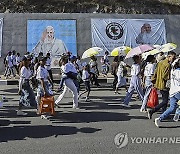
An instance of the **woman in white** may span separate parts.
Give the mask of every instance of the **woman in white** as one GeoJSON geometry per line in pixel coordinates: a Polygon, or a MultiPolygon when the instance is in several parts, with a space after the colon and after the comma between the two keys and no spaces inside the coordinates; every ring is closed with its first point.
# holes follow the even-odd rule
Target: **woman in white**
{"type": "Polygon", "coordinates": [[[151,81],[152,76],[154,75],[155,69],[155,57],[152,55],[148,55],[147,60],[146,58],[147,65],[145,66],[144,73],[143,82],[145,89],[145,93],[142,106],[141,107],[140,112],[146,112],[146,107],[150,92],[151,92],[152,86],[153,85],[151,81]]]}
{"type": "MultiPolygon", "coordinates": [[[[67,76],[67,79],[66,77],[64,82],[65,86],[63,92],[57,99],[55,102],[56,105],[58,106],[58,105],[65,95],[65,94],[68,88],[72,93],[73,95],[73,107],[74,109],[78,109],[78,93],[77,88],[74,83],[73,80],[74,79],[72,79],[67,76]]],[[[60,63],[61,61],[61,66],[62,74],[67,74],[68,72],[72,72],[77,73],[77,72],[73,64],[68,62],[68,58],[69,57],[65,56],[61,58],[60,63]]]]}
{"type": "Polygon", "coordinates": [[[118,93],[118,88],[121,87],[125,87],[126,91],[128,90],[126,86],[127,82],[126,84],[126,80],[125,75],[126,75],[124,71],[124,69],[128,66],[124,61],[123,63],[124,57],[122,56],[120,56],[119,59],[120,62],[119,63],[118,70],[117,68],[117,73],[118,81],[116,85],[115,94],[118,93]]]}
{"type": "Polygon", "coordinates": [[[53,87],[53,82],[51,80],[49,76],[49,74],[46,68],[45,69],[46,59],[45,57],[40,57],[39,60],[40,65],[37,70],[37,73],[36,78],[38,81],[37,96],[38,105],[38,109],[39,109],[39,105],[41,100],[41,97],[46,96],[52,96],[53,94],[51,90],[51,84],[53,87]]]}
{"type": "Polygon", "coordinates": [[[17,112],[17,115],[26,115],[28,114],[22,111],[21,110],[23,106],[29,107],[32,106],[37,107],[37,104],[35,99],[35,95],[29,83],[29,80],[32,75],[31,71],[29,67],[30,61],[30,59],[27,59],[29,58],[24,56],[22,60],[22,69],[21,67],[20,72],[19,89],[18,94],[20,94],[19,109],[17,112]]]}

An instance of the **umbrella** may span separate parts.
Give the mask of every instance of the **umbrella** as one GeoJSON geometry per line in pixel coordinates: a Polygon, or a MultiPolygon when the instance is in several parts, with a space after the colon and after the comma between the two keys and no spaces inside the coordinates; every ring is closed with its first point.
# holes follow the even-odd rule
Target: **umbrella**
{"type": "Polygon", "coordinates": [[[160,51],[164,52],[168,52],[173,50],[177,48],[177,45],[173,43],[169,43],[162,45],[160,49],[160,51]]]}
{"type": "Polygon", "coordinates": [[[111,52],[111,56],[118,56],[122,54],[122,55],[126,55],[131,49],[130,47],[126,46],[120,46],[122,47],[118,47],[112,50],[114,51],[111,52]]]}
{"type": "Polygon", "coordinates": [[[159,45],[154,45],[155,49],[154,49],[148,52],[152,55],[153,55],[157,54],[161,52],[168,52],[173,50],[177,48],[177,45],[173,43],[168,43],[161,46],[159,45]]]}
{"type": "Polygon", "coordinates": [[[149,45],[145,44],[143,45],[141,45],[130,50],[126,56],[125,59],[133,57],[135,55],[139,55],[145,52],[153,49],[153,47],[149,45]]]}
{"type": "Polygon", "coordinates": [[[101,48],[97,47],[94,47],[90,48],[83,53],[82,58],[83,59],[93,56],[99,54],[99,52],[102,52],[104,50],[101,48]]]}

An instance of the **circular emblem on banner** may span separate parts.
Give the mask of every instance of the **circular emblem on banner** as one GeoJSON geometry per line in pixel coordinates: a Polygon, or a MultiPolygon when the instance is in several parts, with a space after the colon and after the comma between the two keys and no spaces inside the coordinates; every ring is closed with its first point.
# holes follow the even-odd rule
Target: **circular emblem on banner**
{"type": "Polygon", "coordinates": [[[107,36],[111,39],[116,40],[120,39],[123,35],[123,27],[118,23],[113,22],[113,23],[108,24],[106,28],[106,32],[107,36]]]}

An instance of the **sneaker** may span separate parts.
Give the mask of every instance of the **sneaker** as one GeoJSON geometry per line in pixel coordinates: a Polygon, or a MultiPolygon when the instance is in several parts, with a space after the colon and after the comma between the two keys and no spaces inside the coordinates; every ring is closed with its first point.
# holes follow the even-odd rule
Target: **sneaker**
{"type": "Polygon", "coordinates": [[[58,108],[60,108],[60,106],[56,103],[54,103],[54,106],[58,108]]]}
{"type": "Polygon", "coordinates": [[[20,110],[18,110],[17,113],[18,116],[26,116],[28,114],[20,110]]]}
{"type": "Polygon", "coordinates": [[[88,102],[90,101],[89,97],[86,97],[85,101],[88,102]]]}
{"type": "Polygon", "coordinates": [[[73,109],[79,109],[79,107],[77,106],[73,106],[73,109]]]}
{"type": "Polygon", "coordinates": [[[160,124],[160,122],[161,122],[159,118],[155,118],[155,124],[158,128],[160,124]]]}
{"type": "Polygon", "coordinates": [[[41,115],[41,119],[48,119],[46,115],[41,115]]]}
{"type": "Polygon", "coordinates": [[[147,113],[147,110],[145,109],[140,109],[140,112],[145,113],[147,113]]]}
{"type": "Polygon", "coordinates": [[[123,107],[130,108],[131,106],[123,103],[122,105],[123,107]]]}
{"type": "Polygon", "coordinates": [[[179,118],[179,114],[175,114],[173,120],[176,122],[178,122],[179,118]]]}
{"type": "Polygon", "coordinates": [[[148,110],[147,112],[149,120],[150,119],[152,119],[152,113],[153,115],[152,110],[148,110]]]}

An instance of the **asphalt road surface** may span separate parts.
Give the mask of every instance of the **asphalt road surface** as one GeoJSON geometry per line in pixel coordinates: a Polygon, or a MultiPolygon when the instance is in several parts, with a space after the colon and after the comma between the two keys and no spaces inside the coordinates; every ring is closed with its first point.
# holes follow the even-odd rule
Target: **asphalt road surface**
{"type": "MultiPolygon", "coordinates": [[[[152,120],[149,120],[146,113],[139,113],[141,102],[133,97],[130,104],[132,108],[124,108],[121,104],[121,99],[123,99],[125,95],[125,89],[120,90],[120,94],[115,95],[110,86],[105,86],[98,88],[93,88],[90,96],[91,102],[85,102],[85,98],[80,98],[80,109],[72,109],[72,95],[69,91],[63,100],[60,104],[61,108],[56,108],[56,115],[53,117],[49,116],[49,119],[42,119],[37,115],[35,109],[25,109],[24,111],[28,113],[28,116],[20,117],[15,114],[18,107],[19,96],[17,94],[17,85],[7,86],[0,85],[0,94],[5,96],[6,100],[0,110],[0,154],[22,154],[20,153],[28,154],[51,154],[49,153],[57,154],[61,153],[74,154],[93,154],[97,153],[108,154],[114,153],[133,154],[145,154],[154,153],[158,154],[162,153],[167,154],[174,153],[172,154],[180,153],[180,122],[172,122],[172,116],[161,124],[161,128],[157,128],[154,124],[154,118],[158,117],[161,112],[154,114],[152,120]]],[[[54,97],[57,98],[58,94],[54,97]]]]}

